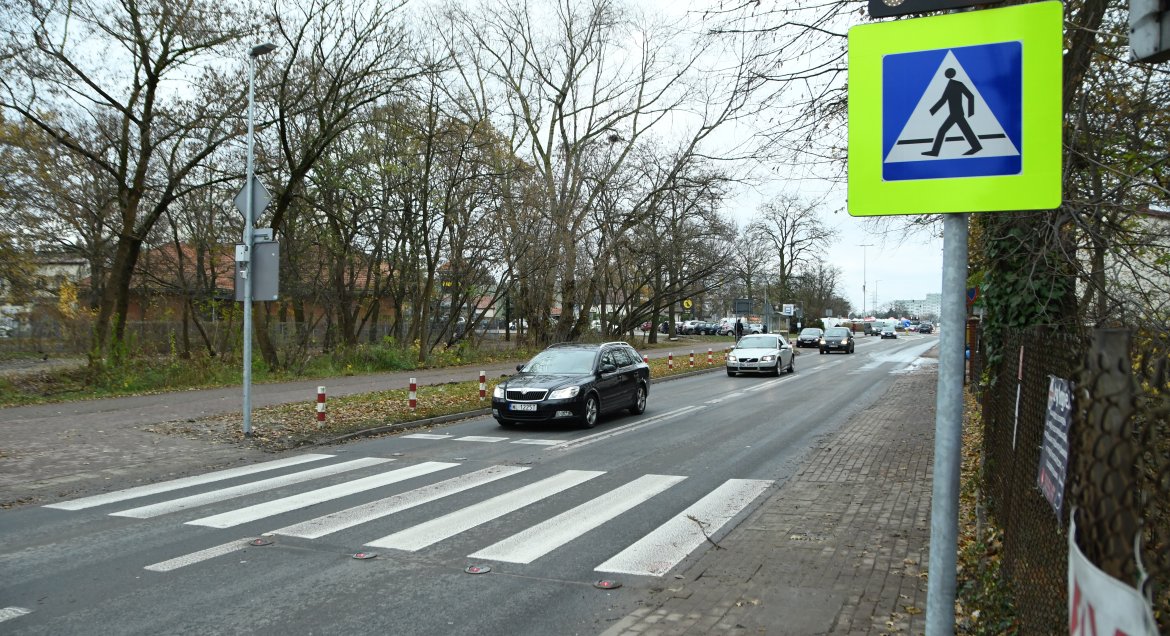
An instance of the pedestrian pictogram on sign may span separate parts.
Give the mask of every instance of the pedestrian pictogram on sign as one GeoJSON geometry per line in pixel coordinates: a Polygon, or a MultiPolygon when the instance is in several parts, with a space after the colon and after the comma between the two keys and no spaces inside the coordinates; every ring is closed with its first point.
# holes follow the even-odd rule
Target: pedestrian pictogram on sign
{"type": "Polygon", "coordinates": [[[1022,162],[1021,145],[1022,45],[1017,41],[976,46],[888,55],[883,59],[883,177],[886,181],[1020,174],[1022,162]]]}

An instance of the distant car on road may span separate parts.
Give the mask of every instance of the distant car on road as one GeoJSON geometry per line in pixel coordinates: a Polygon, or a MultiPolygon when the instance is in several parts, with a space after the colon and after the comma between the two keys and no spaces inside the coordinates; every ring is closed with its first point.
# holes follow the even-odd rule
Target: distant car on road
{"type": "Polygon", "coordinates": [[[796,347],[800,348],[807,347],[815,348],[819,347],[820,340],[824,333],[823,329],[810,327],[802,329],[796,340],[796,347]]]}
{"type": "Polygon", "coordinates": [[[495,387],[492,398],[492,415],[501,426],[511,426],[521,422],[570,421],[589,429],[597,424],[600,413],[625,409],[639,415],[645,410],[650,382],[649,367],[632,347],[623,341],[598,344],[574,343],[554,344],[517,368],[518,374],[510,377],[495,387]]]}
{"type": "Polygon", "coordinates": [[[782,372],[794,373],[794,350],[781,334],[760,334],[746,335],[740,338],[733,349],[728,352],[725,363],[728,376],[735,376],[739,373],[768,373],[779,376],[782,372]]]}
{"type": "Polygon", "coordinates": [[[835,351],[841,351],[851,355],[855,350],[855,342],[853,333],[848,327],[833,327],[826,330],[819,343],[819,350],[821,354],[825,354],[835,351]]]}
{"type": "Polygon", "coordinates": [[[923,334],[929,334],[933,332],[933,327],[931,323],[921,323],[918,327],[918,333],[923,334]]]}
{"type": "Polygon", "coordinates": [[[888,327],[883,328],[880,334],[880,339],[897,339],[897,333],[895,328],[891,326],[886,326],[888,327]]]}

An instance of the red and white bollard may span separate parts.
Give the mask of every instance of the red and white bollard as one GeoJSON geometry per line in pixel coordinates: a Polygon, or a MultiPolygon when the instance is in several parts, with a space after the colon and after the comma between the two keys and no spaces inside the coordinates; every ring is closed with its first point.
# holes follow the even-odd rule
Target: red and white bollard
{"type": "Polygon", "coordinates": [[[322,423],[326,421],[326,386],[318,386],[317,399],[316,407],[318,427],[322,427],[322,423]]]}
{"type": "Polygon", "coordinates": [[[408,400],[408,404],[411,411],[415,411],[417,406],[417,385],[416,378],[410,378],[408,400]]]}
{"type": "Polygon", "coordinates": [[[693,349],[690,353],[689,360],[689,367],[692,368],[695,366],[695,357],[693,349]]]}
{"type": "Polygon", "coordinates": [[[649,358],[647,354],[644,354],[643,357],[643,362],[647,364],[649,364],[649,358]]]}
{"type": "Polygon", "coordinates": [[[673,370],[673,354],[669,352],[668,357],[668,368],[669,370],[673,370]]]}
{"type": "Polygon", "coordinates": [[[707,365],[709,366],[713,364],[713,353],[711,348],[708,349],[707,358],[707,365]]]}
{"type": "Polygon", "coordinates": [[[486,371],[481,370],[479,377],[479,400],[484,401],[486,397],[486,371]]]}

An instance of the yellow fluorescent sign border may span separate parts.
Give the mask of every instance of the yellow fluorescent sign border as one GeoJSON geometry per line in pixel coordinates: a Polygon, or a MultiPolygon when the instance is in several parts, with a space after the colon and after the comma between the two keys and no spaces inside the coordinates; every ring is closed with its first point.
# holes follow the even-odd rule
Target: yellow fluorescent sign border
{"type": "Polygon", "coordinates": [[[1052,209],[1061,205],[1063,3],[1052,1],[1002,8],[855,26],[848,33],[848,210],[852,216],[868,216],[1043,209],[1052,209]],[[1020,175],[889,181],[882,180],[882,124],[883,56],[894,54],[974,46],[1011,41],[1022,42],[1023,107],[1022,130],[1024,145],[1020,175]]]}

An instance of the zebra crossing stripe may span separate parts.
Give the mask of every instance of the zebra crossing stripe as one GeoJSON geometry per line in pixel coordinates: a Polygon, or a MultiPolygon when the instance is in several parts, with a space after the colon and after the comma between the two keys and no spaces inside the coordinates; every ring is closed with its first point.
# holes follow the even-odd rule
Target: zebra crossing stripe
{"type": "Polygon", "coordinates": [[[506,441],[510,438],[504,437],[476,436],[465,436],[454,439],[457,441],[482,442],[490,443],[506,441]]]}
{"type": "Polygon", "coordinates": [[[306,454],[299,456],[234,468],[117,491],[43,506],[49,508],[74,511],[180,489],[286,467],[330,458],[334,455],[318,454],[306,454]]]}
{"type": "Polygon", "coordinates": [[[167,501],[156,504],[110,513],[111,515],[144,519],[200,506],[277,488],[380,464],[394,460],[387,458],[363,458],[359,459],[251,483],[167,501]]]}
{"type": "Polygon", "coordinates": [[[247,547],[252,538],[244,538],[172,559],[146,566],[143,569],[158,572],[167,572],[237,551],[241,550],[247,547]]]}
{"type": "Polygon", "coordinates": [[[652,576],[662,576],[716,532],[771,485],[773,481],[731,479],[632,545],[597,567],[595,571],[652,576]]]}
{"type": "Polygon", "coordinates": [[[315,490],[297,495],[290,496],[223,513],[186,522],[189,525],[196,525],[220,528],[227,528],[306,507],[323,502],[395,483],[460,465],[455,463],[433,462],[425,462],[419,464],[315,490]]]}
{"type": "Polygon", "coordinates": [[[687,406],[655,416],[641,419],[631,424],[624,425],[605,432],[597,433],[565,442],[552,446],[549,450],[566,450],[587,445],[623,434],[669,419],[704,408],[704,406],[687,406]]]}
{"type": "Polygon", "coordinates": [[[569,470],[449,514],[367,543],[368,546],[413,551],[421,549],[536,502],[601,475],[604,471],[587,471],[569,470]]]}
{"type": "Polygon", "coordinates": [[[401,439],[417,439],[440,440],[452,439],[452,435],[441,434],[437,434],[418,433],[402,436],[401,439]]]}
{"type": "Polygon", "coordinates": [[[469,558],[527,564],[646,501],[655,495],[684,480],[684,476],[656,475],[646,475],[607,493],[473,554],[469,558]]]}
{"type": "Polygon", "coordinates": [[[2,622],[31,613],[31,610],[19,607],[5,607],[0,609],[0,622],[2,622]]]}
{"type": "Polygon", "coordinates": [[[552,446],[559,444],[560,440],[540,439],[535,439],[523,438],[525,439],[516,440],[510,443],[519,444],[552,446]]]}
{"type": "Polygon", "coordinates": [[[499,479],[530,470],[526,467],[510,466],[493,466],[481,470],[358,506],[272,531],[273,534],[310,539],[314,539],[458,493],[499,479]]]}

